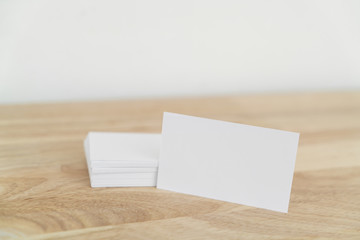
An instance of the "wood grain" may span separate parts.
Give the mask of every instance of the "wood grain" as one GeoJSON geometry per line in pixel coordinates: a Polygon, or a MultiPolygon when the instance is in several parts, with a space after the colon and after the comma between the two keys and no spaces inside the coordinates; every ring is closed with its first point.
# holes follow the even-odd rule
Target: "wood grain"
{"type": "Polygon", "coordinates": [[[340,92],[336,93],[307,93],[272,95],[258,95],[176,99],[133,100],[123,101],[19,105],[0,105],[0,239],[230,239],[360,239],[360,92],[340,92]],[[167,111],[292,131],[301,133],[290,204],[289,213],[285,214],[224,202],[149,188],[90,188],[82,144],[83,139],[89,131],[161,132],[162,111],[167,111]]]}

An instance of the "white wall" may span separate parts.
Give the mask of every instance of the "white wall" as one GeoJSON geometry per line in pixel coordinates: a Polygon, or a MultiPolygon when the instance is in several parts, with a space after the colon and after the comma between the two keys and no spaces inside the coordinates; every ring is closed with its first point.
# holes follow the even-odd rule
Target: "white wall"
{"type": "Polygon", "coordinates": [[[0,103],[99,99],[216,94],[274,91],[306,91],[348,89],[360,89],[360,1],[326,0],[284,1],[196,0],[46,0],[0,0],[0,103]]]}

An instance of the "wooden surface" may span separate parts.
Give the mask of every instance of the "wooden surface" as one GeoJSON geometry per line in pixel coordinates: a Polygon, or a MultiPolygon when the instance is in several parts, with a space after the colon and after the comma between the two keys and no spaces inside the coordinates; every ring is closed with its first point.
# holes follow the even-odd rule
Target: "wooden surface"
{"type": "Polygon", "coordinates": [[[315,239],[360,239],[360,91],[347,93],[291,94],[275,95],[237,96],[206,98],[123,101],[30,105],[0,106],[0,239],[22,238],[27,239],[315,239]],[[88,131],[160,132],[163,111],[167,111],[292,131],[301,133],[288,215],[245,206],[149,188],[90,188],[88,175],[82,146],[82,142],[88,131]]]}

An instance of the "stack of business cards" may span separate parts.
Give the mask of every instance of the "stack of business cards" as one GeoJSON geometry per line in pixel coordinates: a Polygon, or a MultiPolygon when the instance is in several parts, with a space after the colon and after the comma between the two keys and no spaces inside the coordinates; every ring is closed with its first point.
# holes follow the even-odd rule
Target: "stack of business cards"
{"type": "Polygon", "coordinates": [[[158,162],[161,138],[159,134],[131,133],[116,133],[94,132],[90,132],[84,142],[84,146],[90,179],[91,187],[124,187],[147,186],[156,186],[157,178],[158,162]]]}

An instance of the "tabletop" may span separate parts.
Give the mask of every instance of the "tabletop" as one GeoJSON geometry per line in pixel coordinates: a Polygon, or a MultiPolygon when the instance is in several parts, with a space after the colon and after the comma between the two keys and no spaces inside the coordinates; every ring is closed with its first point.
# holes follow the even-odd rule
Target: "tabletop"
{"type": "Polygon", "coordinates": [[[231,239],[360,239],[360,91],[346,92],[300,93],[155,99],[16,105],[0,105],[0,239],[231,239]],[[157,189],[152,187],[128,188],[91,188],[83,148],[83,141],[88,131],[143,132],[160,133],[163,111],[173,112],[252,125],[299,132],[300,138],[289,208],[287,214],[157,189]]]}

